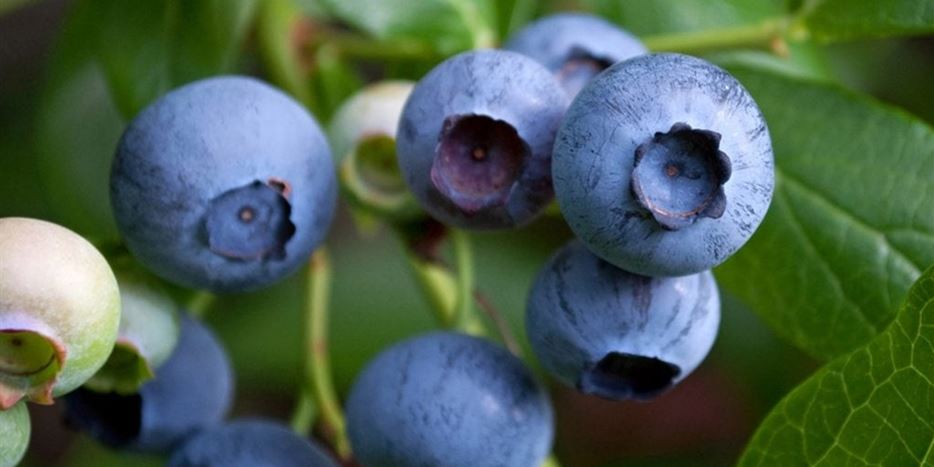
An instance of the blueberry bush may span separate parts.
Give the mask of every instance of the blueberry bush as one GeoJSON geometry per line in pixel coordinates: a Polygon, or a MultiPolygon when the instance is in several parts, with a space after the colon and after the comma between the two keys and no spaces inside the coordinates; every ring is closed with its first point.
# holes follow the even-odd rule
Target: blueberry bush
{"type": "Polygon", "coordinates": [[[0,466],[511,466],[928,465],[934,457],[934,0],[0,0],[0,466]]]}

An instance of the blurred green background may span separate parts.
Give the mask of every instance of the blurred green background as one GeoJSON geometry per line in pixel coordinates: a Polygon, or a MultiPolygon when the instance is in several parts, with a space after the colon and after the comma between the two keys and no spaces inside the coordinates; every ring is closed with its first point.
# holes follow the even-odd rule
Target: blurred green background
{"type": "MultiPolygon", "coordinates": [[[[104,70],[93,58],[99,43],[90,38],[97,12],[63,0],[47,0],[16,7],[0,1],[0,175],[0,216],[26,216],[54,220],[98,240],[115,235],[106,200],[107,167],[124,122],[125,102],[134,103],[133,89],[112,90],[105,77],[122,70],[104,70]],[[89,18],[65,21],[70,14],[89,18]]],[[[701,368],[680,386],[652,403],[609,403],[550,384],[558,416],[556,451],[565,466],[725,465],[734,462],[757,425],[774,403],[819,365],[779,339],[738,300],[725,295],[721,333],[713,352],[701,368]]],[[[434,323],[406,267],[400,243],[386,231],[363,237],[343,208],[329,238],[335,269],[332,308],[331,351],[338,392],[344,394],[361,366],[381,348],[408,335],[431,328],[434,323]]],[[[295,401],[303,362],[301,327],[304,272],[262,292],[221,298],[208,317],[228,348],[239,378],[234,416],[267,416],[287,420],[295,401]]],[[[804,73],[834,80],[905,109],[934,124],[934,39],[923,38],[862,42],[792,51],[791,64],[804,73]]],[[[505,314],[524,344],[522,317],[526,292],[540,264],[571,235],[560,219],[544,218],[518,232],[476,234],[478,285],[505,314]]],[[[97,466],[160,465],[161,460],[109,452],[86,437],[68,432],[61,423],[60,407],[31,407],[34,433],[25,466],[97,466]]],[[[348,69],[352,77],[342,89],[323,79],[311,92],[319,94],[317,114],[325,118],[341,98],[360,82],[383,76],[417,76],[430,65],[430,60],[395,69],[362,62],[348,69]]],[[[247,24],[243,44],[220,67],[266,77],[260,35],[247,24]]],[[[127,73],[144,66],[150,51],[144,39],[126,53],[127,73]]],[[[645,11],[652,28],[635,34],[659,33],[659,27],[691,29],[690,18],[666,22],[645,11]]],[[[200,76],[202,63],[176,62],[173,76],[200,76]]],[[[582,7],[576,2],[538,2],[535,13],[582,7]]],[[[133,21],[146,22],[142,16],[127,18],[123,30],[134,31],[133,21]]],[[[311,4],[305,10],[312,15],[318,10],[311,4]]]]}

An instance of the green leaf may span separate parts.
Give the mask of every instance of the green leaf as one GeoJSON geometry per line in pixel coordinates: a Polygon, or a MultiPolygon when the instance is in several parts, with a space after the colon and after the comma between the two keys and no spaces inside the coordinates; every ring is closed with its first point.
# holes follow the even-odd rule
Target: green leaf
{"type": "Polygon", "coordinates": [[[825,42],[889,36],[917,35],[934,33],[934,0],[817,0],[806,2],[801,14],[804,27],[814,38],[825,42]]]}
{"type": "Polygon", "coordinates": [[[934,333],[934,268],[928,270],[911,289],[893,324],[866,346],[833,361],[802,384],[777,405],[756,432],[740,462],[740,466],[779,465],[785,466],[806,465],[820,466],[855,465],[903,466],[929,464],[934,460],[934,333]]]}
{"type": "Polygon", "coordinates": [[[494,46],[497,41],[496,28],[497,24],[495,0],[383,0],[376,2],[369,0],[322,0],[331,14],[347,23],[380,39],[402,39],[432,43],[435,49],[445,54],[449,54],[468,49],[494,46]]]}
{"type": "Polygon", "coordinates": [[[631,32],[639,36],[654,34],[676,33],[709,29],[754,23],[784,13],[783,1],[779,0],[654,0],[650,1],[638,0],[585,0],[594,12],[621,25],[631,32]]]}
{"type": "Polygon", "coordinates": [[[325,45],[318,49],[314,57],[315,67],[312,77],[312,85],[316,94],[315,103],[317,104],[316,115],[321,121],[328,121],[343,101],[361,87],[363,82],[350,65],[344,61],[334,48],[325,45]]]}
{"type": "Polygon", "coordinates": [[[717,271],[722,284],[743,299],[779,333],[817,358],[829,359],[865,344],[893,319],[894,310],[922,269],[934,263],[934,200],[930,187],[934,176],[934,133],[929,126],[907,115],[836,87],[737,65],[729,68],[756,98],[769,125],[776,157],[776,190],[770,212],[750,242],[717,271]]]}
{"type": "Polygon", "coordinates": [[[36,146],[43,184],[53,212],[66,225],[97,240],[115,238],[117,233],[109,205],[109,167],[125,120],[169,88],[200,77],[233,71],[240,44],[246,31],[254,0],[176,0],[165,2],[127,2],[119,0],[83,0],[74,5],[58,40],[50,66],[50,76],[42,95],[36,131],[36,146]]]}
{"type": "Polygon", "coordinates": [[[97,240],[118,238],[117,228],[111,213],[109,195],[109,173],[110,165],[124,122],[112,98],[102,69],[94,58],[92,46],[87,38],[94,35],[93,11],[85,7],[75,9],[67,21],[60,37],[50,65],[51,76],[40,100],[35,140],[38,157],[39,173],[50,209],[63,224],[82,234],[97,240]]]}
{"type": "Polygon", "coordinates": [[[95,10],[98,37],[97,50],[117,102],[124,115],[132,116],[154,99],[172,87],[207,76],[231,71],[242,41],[255,9],[257,0],[181,0],[130,2],[119,0],[90,0],[83,5],[95,10]]]}

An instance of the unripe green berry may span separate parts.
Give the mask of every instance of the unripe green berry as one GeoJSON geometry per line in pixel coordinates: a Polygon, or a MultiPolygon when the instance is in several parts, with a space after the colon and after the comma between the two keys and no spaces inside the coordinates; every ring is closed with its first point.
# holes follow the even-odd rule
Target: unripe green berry
{"type": "Polygon", "coordinates": [[[0,223],[0,409],[10,408],[23,398],[39,403],[51,404],[53,397],[67,393],[87,381],[106,361],[112,350],[116,339],[120,316],[120,297],[115,277],[103,256],[86,240],[69,230],[49,222],[23,218],[1,218],[0,223]]]}
{"type": "Polygon", "coordinates": [[[27,449],[29,443],[31,427],[29,415],[25,403],[20,403],[7,410],[0,412],[0,467],[11,467],[17,465],[24,455],[27,449]]]}

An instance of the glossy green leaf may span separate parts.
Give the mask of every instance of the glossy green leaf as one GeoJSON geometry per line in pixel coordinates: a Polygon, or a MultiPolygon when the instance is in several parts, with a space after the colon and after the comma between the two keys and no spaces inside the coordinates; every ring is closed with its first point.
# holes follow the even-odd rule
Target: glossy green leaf
{"type": "Polygon", "coordinates": [[[596,13],[621,25],[631,32],[639,36],[654,34],[678,33],[754,23],[784,13],[783,2],[778,0],[588,0],[584,2],[596,13]]]}
{"type": "Polygon", "coordinates": [[[326,0],[322,2],[335,17],[380,39],[400,39],[431,43],[436,50],[446,54],[477,47],[492,47],[497,41],[496,29],[497,24],[495,0],[383,0],[376,2],[368,0],[326,0]]]}
{"type": "Polygon", "coordinates": [[[86,2],[75,6],[68,18],[54,50],[49,68],[50,76],[40,97],[35,139],[40,180],[52,211],[63,224],[83,235],[99,240],[118,238],[117,229],[111,213],[109,197],[109,168],[116,146],[125,123],[112,97],[103,71],[95,56],[94,35],[96,34],[93,9],[86,2]]]}
{"type": "Polygon", "coordinates": [[[741,466],[801,465],[820,466],[859,465],[893,466],[930,465],[934,460],[934,365],[934,267],[911,288],[908,297],[891,326],[866,346],[833,361],[806,381],[779,403],[758,429],[740,462],[741,466]]]}
{"type": "Polygon", "coordinates": [[[779,333],[817,358],[829,359],[865,344],[892,321],[895,309],[922,269],[934,263],[934,193],[931,189],[934,178],[934,132],[928,125],[907,115],[834,86],[741,66],[729,68],[756,98],[769,125],[776,157],[776,191],[769,214],[749,243],[717,271],[722,284],[743,299],[779,333]]]}
{"type": "Polygon", "coordinates": [[[805,3],[802,13],[802,21],[807,31],[815,38],[822,41],[835,41],[877,37],[930,34],[934,32],[934,0],[814,0],[805,3]]]}
{"type": "Polygon", "coordinates": [[[97,50],[117,102],[124,115],[132,116],[154,99],[172,87],[203,77],[231,71],[254,10],[257,0],[181,0],[129,2],[121,0],[89,0],[85,6],[95,9],[98,39],[97,50]]]}

